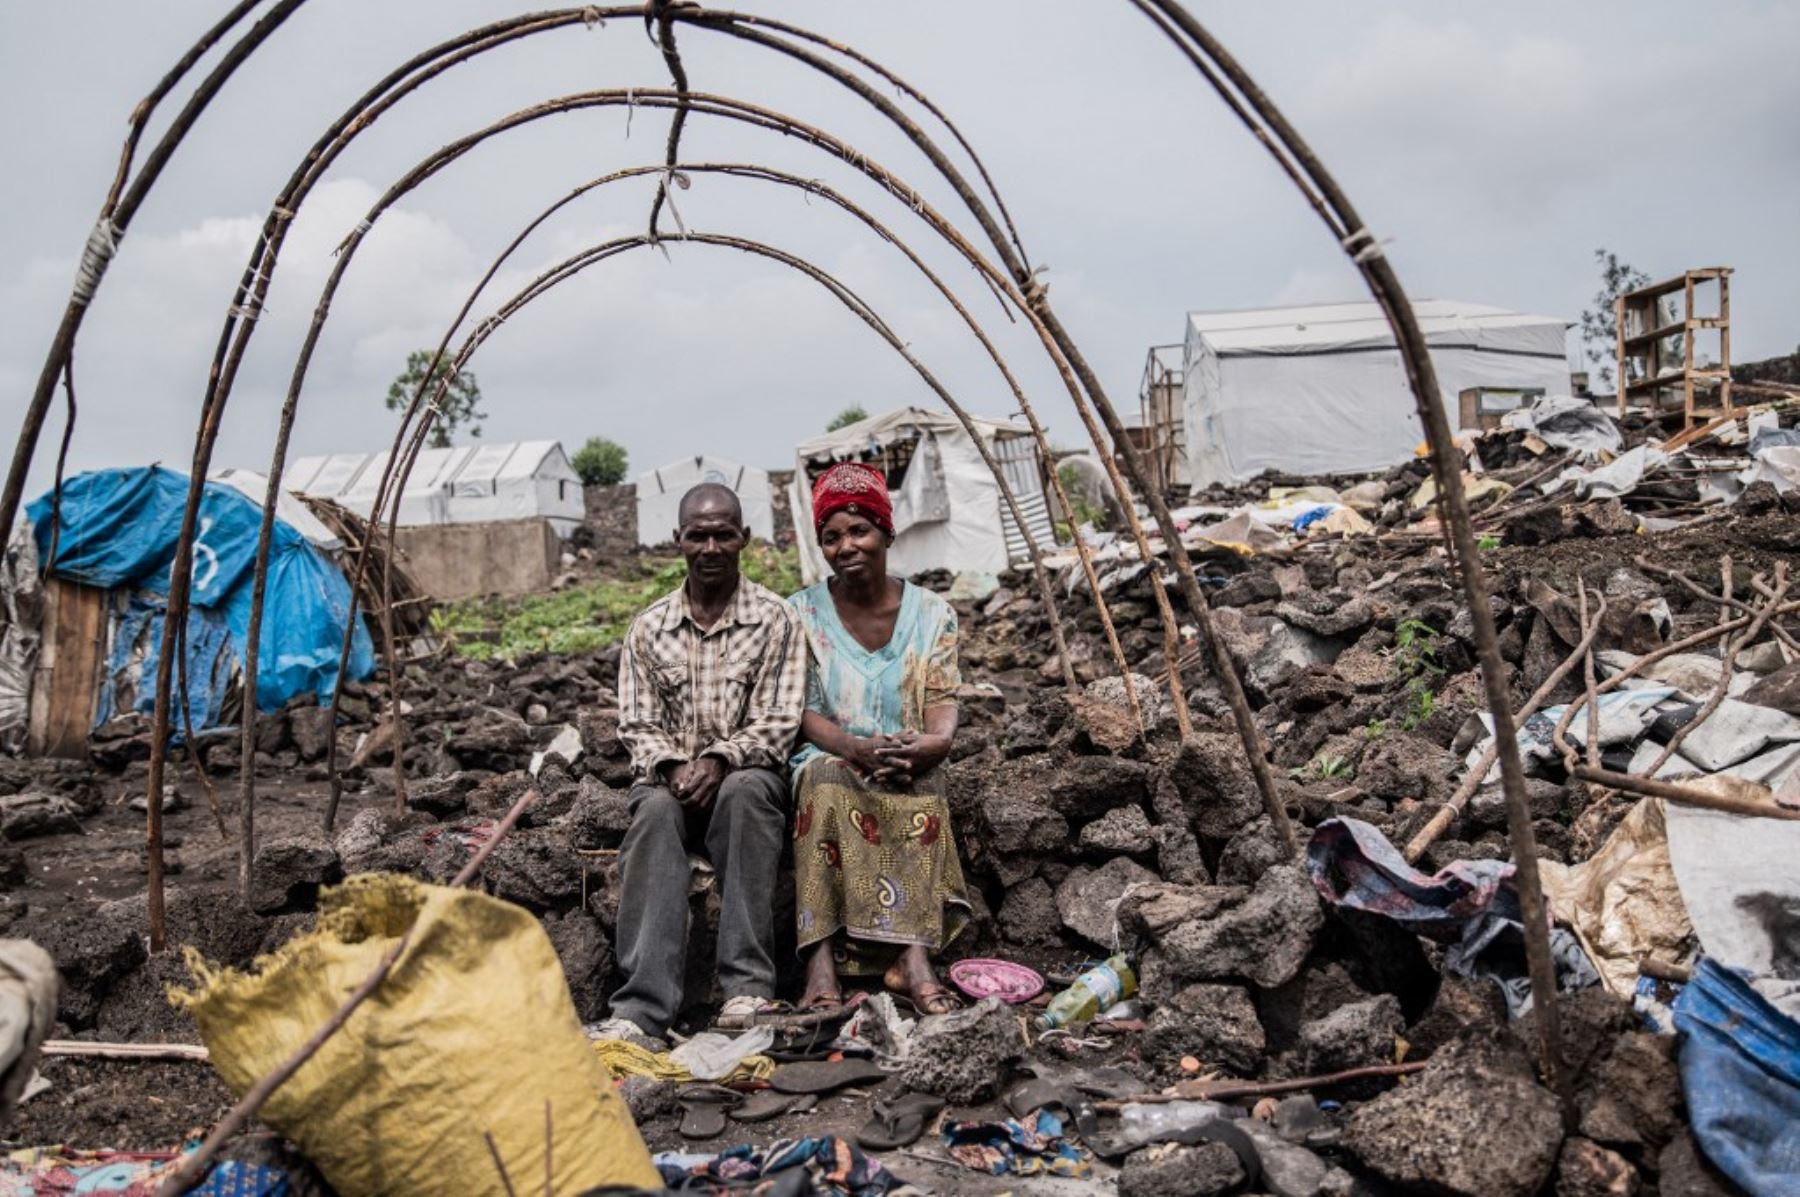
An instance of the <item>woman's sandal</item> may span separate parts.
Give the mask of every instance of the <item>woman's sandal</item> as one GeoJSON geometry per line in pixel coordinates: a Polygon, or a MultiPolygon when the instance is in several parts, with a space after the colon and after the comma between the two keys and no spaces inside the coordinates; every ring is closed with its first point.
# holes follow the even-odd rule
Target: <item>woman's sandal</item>
{"type": "Polygon", "coordinates": [[[932,1016],[952,1013],[964,1008],[963,1002],[948,988],[940,984],[933,984],[916,993],[911,993],[890,989],[889,993],[897,1005],[919,1016],[932,1016]]]}
{"type": "Polygon", "coordinates": [[[921,1137],[930,1121],[946,1107],[944,1099],[928,1094],[915,1092],[888,1099],[877,1100],[872,1107],[870,1119],[857,1133],[857,1142],[865,1148],[874,1151],[888,1151],[912,1145],[921,1137]]]}
{"type": "Polygon", "coordinates": [[[677,1130],[683,1137],[692,1140],[703,1140],[718,1137],[725,1129],[727,1112],[743,1104],[745,1098],[741,1093],[715,1085],[695,1085],[685,1087],[678,1092],[678,1100],[683,1109],[683,1116],[677,1130]]]}
{"type": "Polygon", "coordinates": [[[827,1013],[842,1010],[847,1004],[842,990],[834,990],[819,994],[810,999],[802,1001],[797,1008],[800,1013],[827,1013]]]}

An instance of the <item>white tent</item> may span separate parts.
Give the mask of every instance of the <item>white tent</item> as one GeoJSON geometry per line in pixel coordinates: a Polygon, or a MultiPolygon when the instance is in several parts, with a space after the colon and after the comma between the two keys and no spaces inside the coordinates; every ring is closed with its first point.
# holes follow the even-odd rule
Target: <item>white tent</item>
{"type": "MultiPolygon", "coordinates": [[[[936,568],[996,573],[1028,559],[1028,550],[991,473],[963,425],[949,414],[902,407],[799,444],[791,499],[804,579],[811,584],[829,572],[813,536],[810,491],[814,478],[839,461],[864,461],[884,470],[894,491],[896,540],[889,557],[890,570],[903,577],[936,568]]],[[[1040,547],[1052,547],[1054,540],[1036,444],[1023,425],[976,419],[977,428],[1001,466],[1024,513],[1029,531],[1040,547]]]]}
{"type": "MultiPolygon", "coordinates": [[[[401,498],[399,524],[405,526],[485,522],[538,517],[548,518],[558,534],[566,536],[585,516],[581,483],[558,441],[529,441],[421,450],[401,498]]],[[[299,459],[285,472],[285,487],[300,494],[334,500],[365,519],[371,510],[388,457],[387,451],[374,454],[343,454],[299,459]]]]}
{"type": "MultiPolygon", "coordinates": [[[[1298,474],[1352,474],[1382,470],[1409,458],[1424,436],[1396,342],[1378,306],[1369,302],[1189,314],[1184,355],[1183,401],[1189,485],[1239,484],[1269,469],[1298,474]]],[[[1423,299],[1414,303],[1453,427],[1457,425],[1458,393],[1472,387],[1539,389],[1555,395],[1570,392],[1565,320],[1456,301],[1423,299]]]]}
{"type": "Polygon", "coordinates": [[[753,536],[772,541],[775,537],[772,494],[768,472],[725,459],[711,456],[697,456],[680,460],[639,475],[635,483],[639,544],[649,546],[670,542],[679,521],[679,502],[690,488],[705,483],[722,484],[737,493],[747,525],[753,536]]]}
{"type": "MultiPolygon", "coordinates": [[[[289,524],[308,541],[323,551],[334,552],[344,546],[342,540],[321,521],[296,497],[291,489],[284,488],[278,497],[276,513],[279,519],[289,524]]],[[[208,480],[228,485],[242,493],[261,508],[267,495],[267,476],[259,472],[239,467],[225,467],[210,474],[208,480]]]]}

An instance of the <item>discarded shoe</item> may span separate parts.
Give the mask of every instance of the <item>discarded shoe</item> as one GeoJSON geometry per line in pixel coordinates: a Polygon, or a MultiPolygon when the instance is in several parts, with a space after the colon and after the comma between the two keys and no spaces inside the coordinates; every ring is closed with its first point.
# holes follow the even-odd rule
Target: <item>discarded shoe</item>
{"type": "Polygon", "coordinates": [[[727,1112],[743,1104],[744,1096],[733,1090],[714,1085],[685,1086],[677,1096],[684,1111],[678,1132],[685,1138],[693,1140],[704,1140],[718,1137],[725,1129],[727,1112]]]}
{"type": "Polygon", "coordinates": [[[873,1085],[887,1079],[888,1073],[869,1059],[848,1059],[784,1064],[776,1068],[770,1083],[777,1092],[795,1094],[825,1094],[856,1085],[873,1085]]]}
{"type": "Polygon", "coordinates": [[[714,1027],[722,1031],[738,1031],[749,1030],[757,1024],[759,1016],[787,1012],[792,1009],[787,1003],[750,995],[738,995],[727,1000],[713,1022],[714,1027]]]}
{"type": "Polygon", "coordinates": [[[870,1150],[883,1151],[909,1146],[921,1137],[930,1121],[945,1108],[945,1100],[930,1094],[914,1092],[875,1102],[870,1119],[857,1133],[857,1143],[870,1150]]]}

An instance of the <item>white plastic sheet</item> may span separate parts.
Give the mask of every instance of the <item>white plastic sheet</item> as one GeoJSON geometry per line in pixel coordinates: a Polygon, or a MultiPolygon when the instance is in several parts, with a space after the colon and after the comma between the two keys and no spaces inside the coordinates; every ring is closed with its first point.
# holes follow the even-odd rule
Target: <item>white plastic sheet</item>
{"type": "Polygon", "coordinates": [[[1604,455],[1617,453],[1623,446],[1623,438],[1614,420],[1588,400],[1565,395],[1545,395],[1529,408],[1513,411],[1502,419],[1503,426],[1532,432],[1552,448],[1579,453],[1584,461],[1596,461],[1604,455]]]}
{"type": "Polygon", "coordinates": [[[1800,868],[1800,822],[1744,817],[1670,803],[1665,812],[1670,857],[1686,908],[1705,953],[1726,966],[1751,972],[1762,994],[1791,1017],[1800,1017],[1800,868]]]}

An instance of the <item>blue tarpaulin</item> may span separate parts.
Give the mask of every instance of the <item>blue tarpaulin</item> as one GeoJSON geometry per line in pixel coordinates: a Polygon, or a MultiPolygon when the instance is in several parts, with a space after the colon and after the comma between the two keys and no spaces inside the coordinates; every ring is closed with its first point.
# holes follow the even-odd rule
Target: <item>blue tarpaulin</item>
{"type": "MultiPolygon", "coordinates": [[[[92,471],[67,480],[63,486],[55,560],[50,562],[52,494],[46,494],[28,506],[40,558],[57,578],[130,594],[107,668],[112,682],[100,705],[100,716],[152,709],[153,687],[145,683],[133,695],[113,694],[140,638],[148,636],[143,676],[152,677],[161,643],[165,604],[189,477],[158,467],[92,471]]],[[[196,729],[217,725],[225,680],[242,659],[247,639],[261,507],[234,488],[210,482],[204,488],[195,540],[187,646],[188,703],[196,729]]],[[[310,692],[325,700],[335,689],[337,661],[352,594],[340,569],[290,525],[277,519],[274,528],[259,657],[257,708],[276,710],[298,694],[310,692]]],[[[375,669],[372,642],[359,620],[348,665],[351,679],[367,678],[375,669]]]]}
{"type": "Polygon", "coordinates": [[[1797,1197],[1800,1193],[1800,1025],[1777,1010],[1740,974],[1704,957],[1674,1004],[1676,1029],[1684,1035],[1680,1058],[1683,1087],[1696,1138],[1711,1162],[1748,1192],[1763,1197],[1797,1197]]]}

